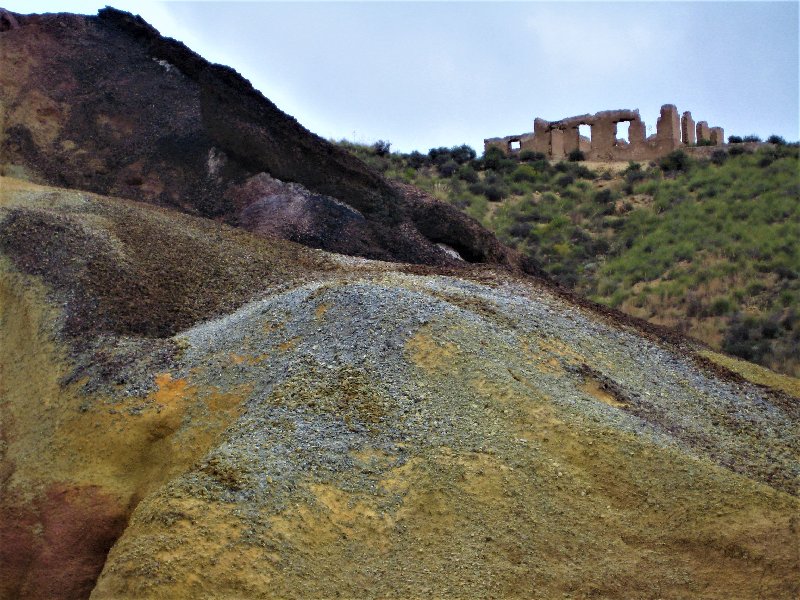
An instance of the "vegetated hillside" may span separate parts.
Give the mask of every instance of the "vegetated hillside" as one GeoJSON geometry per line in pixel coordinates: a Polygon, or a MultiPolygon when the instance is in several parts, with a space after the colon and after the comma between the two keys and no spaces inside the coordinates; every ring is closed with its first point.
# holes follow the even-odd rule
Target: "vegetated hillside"
{"type": "Polygon", "coordinates": [[[655,164],[589,164],[575,161],[552,164],[530,152],[513,161],[497,153],[477,160],[469,148],[433,149],[429,156],[387,154],[385,145],[375,148],[343,144],[389,176],[421,186],[436,197],[455,204],[496,233],[501,240],[531,257],[557,280],[596,301],[689,334],[720,350],[785,373],[800,374],[800,168],[797,145],[731,144],[724,149],[708,150],[708,158],[691,158],[680,152],[655,164]]]}
{"type": "Polygon", "coordinates": [[[164,37],[140,18],[108,7],[94,17],[67,14],[17,15],[2,11],[0,21],[0,172],[37,181],[148,202],[211,218],[264,235],[275,235],[311,246],[352,255],[425,264],[452,264],[455,258],[438,244],[453,247],[465,261],[507,264],[534,270],[481,226],[447,204],[437,205],[423,195],[409,196],[351,154],[314,135],[274,105],[231,68],[209,63],[179,42],[164,37]]]}
{"type": "Polygon", "coordinates": [[[432,268],[343,257],[145,204],[0,177],[0,575],[1,598],[296,598],[351,597],[530,598],[534,597],[795,598],[798,592],[799,381],[730,362],[760,386],[714,365],[726,357],[707,353],[689,341],[641,329],[618,313],[582,306],[542,281],[494,267],[432,268]]]}

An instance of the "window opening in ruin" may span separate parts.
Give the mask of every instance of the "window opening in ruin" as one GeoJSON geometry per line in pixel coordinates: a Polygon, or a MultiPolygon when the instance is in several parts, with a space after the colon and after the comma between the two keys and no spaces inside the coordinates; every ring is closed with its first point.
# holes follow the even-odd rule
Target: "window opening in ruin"
{"type": "Polygon", "coordinates": [[[590,140],[591,142],[591,126],[587,124],[582,124],[578,126],[579,134],[579,135],[584,137],[590,140]]]}
{"type": "Polygon", "coordinates": [[[519,140],[513,140],[509,142],[509,150],[512,152],[518,152],[521,148],[521,141],[519,140]]]}
{"type": "Polygon", "coordinates": [[[615,145],[618,145],[618,140],[622,140],[626,144],[630,143],[629,137],[629,133],[630,121],[621,121],[616,123],[615,145]]]}

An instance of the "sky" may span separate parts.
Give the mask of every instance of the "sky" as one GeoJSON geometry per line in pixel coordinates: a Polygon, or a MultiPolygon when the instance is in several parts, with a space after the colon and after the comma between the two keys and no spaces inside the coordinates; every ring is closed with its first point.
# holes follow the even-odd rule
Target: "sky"
{"type": "Polygon", "coordinates": [[[675,104],[680,112],[691,110],[694,119],[725,128],[725,135],[780,135],[791,142],[800,139],[800,18],[798,2],[781,2],[245,2],[122,0],[0,0],[4,8],[16,12],[75,12],[93,15],[106,4],[140,15],[163,34],[181,40],[208,60],[234,67],[285,112],[322,137],[368,143],[390,141],[393,150],[405,152],[466,143],[482,152],[484,138],[531,132],[535,116],[549,120],[619,108],[638,108],[651,134],[662,103],[675,104]]]}

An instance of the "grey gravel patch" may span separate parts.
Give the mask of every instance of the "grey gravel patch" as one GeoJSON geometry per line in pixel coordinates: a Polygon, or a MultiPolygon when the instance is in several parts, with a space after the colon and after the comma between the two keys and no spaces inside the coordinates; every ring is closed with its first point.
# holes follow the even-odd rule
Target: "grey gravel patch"
{"type": "MultiPolygon", "coordinates": [[[[243,415],[225,434],[225,441],[204,459],[200,470],[174,482],[198,493],[197,485],[226,501],[284,508],[288,498],[304,494],[299,483],[309,479],[336,483],[350,492],[374,490],[387,470],[403,464],[407,456],[442,447],[514,457],[520,444],[530,443],[508,430],[509,415],[483,401],[471,383],[480,377],[523,394],[538,394],[573,417],[578,427],[607,427],[632,433],[660,446],[673,447],[784,489],[800,472],[792,451],[798,448],[797,432],[790,419],[754,386],[742,386],[714,379],[697,369],[689,360],[645,339],[602,322],[542,290],[527,286],[492,287],[450,278],[384,273],[309,284],[248,304],[229,316],[193,327],[174,338],[184,349],[180,371],[198,383],[228,390],[249,382],[253,387],[243,415]],[[615,383],[629,401],[624,410],[599,402],[581,389],[585,375],[559,355],[563,369],[548,374],[520,354],[521,343],[557,342],[615,383]],[[408,357],[407,342],[422,329],[436,342],[453,344],[464,358],[438,377],[420,370],[408,357]],[[366,449],[379,450],[387,457],[379,468],[358,469],[352,454],[366,449]],[[248,359],[237,363],[230,358],[242,354],[248,359]],[[225,473],[235,473],[238,481],[228,481],[225,473]],[[344,389],[354,381],[352,393],[344,389]]],[[[529,460],[536,462],[538,449],[531,443],[529,460]]]]}

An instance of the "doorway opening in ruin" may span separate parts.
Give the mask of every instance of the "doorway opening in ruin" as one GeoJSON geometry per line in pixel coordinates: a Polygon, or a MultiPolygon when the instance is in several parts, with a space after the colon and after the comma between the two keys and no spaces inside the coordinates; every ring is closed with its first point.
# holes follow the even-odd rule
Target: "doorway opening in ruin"
{"type": "Polygon", "coordinates": [[[585,137],[591,142],[591,126],[587,124],[580,124],[578,127],[579,136],[585,137]]]}
{"type": "Polygon", "coordinates": [[[511,140],[508,144],[508,148],[510,152],[518,152],[521,148],[521,141],[519,140],[511,140]]]}
{"type": "Polygon", "coordinates": [[[616,127],[615,140],[614,145],[626,145],[630,143],[629,135],[630,121],[621,121],[616,123],[616,127]]]}

